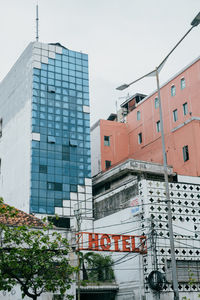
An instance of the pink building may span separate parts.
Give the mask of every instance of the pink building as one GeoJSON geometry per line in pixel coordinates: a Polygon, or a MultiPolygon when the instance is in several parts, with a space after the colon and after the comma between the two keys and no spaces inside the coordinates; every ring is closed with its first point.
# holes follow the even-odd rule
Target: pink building
{"type": "MultiPolygon", "coordinates": [[[[129,158],[151,162],[162,163],[162,152],[159,111],[157,96],[157,92],[154,92],[148,96],[137,94],[131,97],[121,104],[121,109],[118,116],[112,114],[108,120],[100,120],[91,128],[92,156],[92,171],[93,175],[105,170],[129,158]]],[[[191,63],[161,86],[161,95],[163,114],[164,129],[167,158],[167,164],[173,166],[173,171],[181,175],[200,176],[200,78],[200,57],[199,57],[191,63]]]]}

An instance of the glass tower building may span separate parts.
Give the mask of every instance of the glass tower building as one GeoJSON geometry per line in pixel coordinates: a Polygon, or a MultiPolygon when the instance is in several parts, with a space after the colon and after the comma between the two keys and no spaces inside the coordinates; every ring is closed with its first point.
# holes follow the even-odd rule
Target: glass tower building
{"type": "Polygon", "coordinates": [[[86,217],[92,217],[91,165],[90,152],[90,126],[88,60],[87,54],[70,50],[58,44],[46,44],[35,42],[28,46],[0,85],[0,115],[2,136],[0,138],[0,160],[1,164],[0,187],[0,196],[4,197],[4,201],[30,213],[68,216],[72,216],[77,205],[82,208],[82,213],[86,217]]]}

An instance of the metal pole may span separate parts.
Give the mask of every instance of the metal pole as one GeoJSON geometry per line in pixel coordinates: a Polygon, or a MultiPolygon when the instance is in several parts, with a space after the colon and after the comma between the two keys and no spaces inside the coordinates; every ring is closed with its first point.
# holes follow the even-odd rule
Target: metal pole
{"type": "MultiPolygon", "coordinates": [[[[78,300],[80,300],[80,250],[78,249],[78,300]]],[[[79,248],[79,235],[78,237],[78,246],[79,248]]],[[[80,232],[80,227],[79,230],[80,232]]]]}
{"type": "Polygon", "coordinates": [[[38,27],[39,23],[39,19],[38,8],[38,3],[36,6],[36,40],[38,43],[39,37],[39,31],[38,29],[39,25],[38,27]]]}
{"type": "Polygon", "coordinates": [[[78,246],[77,252],[78,260],[78,274],[77,279],[78,283],[77,300],[80,300],[80,259],[79,240],[80,224],[80,213],[79,208],[78,208],[76,216],[77,223],[78,235],[77,234],[78,238],[77,242],[78,246]]]}
{"type": "Polygon", "coordinates": [[[174,238],[173,231],[172,216],[170,199],[169,186],[168,178],[167,161],[165,144],[164,135],[163,120],[162,113],[162,109],[160,92],[159,77],[158,69],[156,67],[156,77],[157,85],[158,97],[159,105],[160,123],[161,129],[162,149],[163,161],[164,173],[165,187],[166,195],[166,199],[168,211],[168,223],[169,229],[170,245],[171,255],[172,273],[172,277],[174,293],[174,300],[179,300],[179,296],[178,285],[176,267],[175,251],[174,244],[174,238]]]}

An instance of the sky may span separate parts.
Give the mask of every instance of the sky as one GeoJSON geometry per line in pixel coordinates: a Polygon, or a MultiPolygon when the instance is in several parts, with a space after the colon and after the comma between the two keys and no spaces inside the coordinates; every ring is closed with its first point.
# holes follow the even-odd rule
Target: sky
{"type": "MultiPolygon", "coordinates": [[[[139,92],[147,95],[156,89],[156,83],[155,78],[146,78],[138,83],[123,91],[117,91],[116,87],[124,83],[129,83],[152,70],[157,66],[189,28],[191,22],[200,10],[200,0],[37,0],[0,0],[0,81],[4,78],[12,66],[28,44],[35,39],[36,33],[35,14],[37,2],[39,6],[39,41],[46,43],[58,42],[72,50],[88,53],[89,57],[89,68],[91,115],[91,125],[100,119],[107,119],[110,113],[116,113],[116,101],[118,109],[122,102],[126,100],[127,96],[139,92]]],[[[160,82],[163,83],[180,70],[200,55],[200,25],[194,28],[169,58],[160,74],[160,82]]]]}

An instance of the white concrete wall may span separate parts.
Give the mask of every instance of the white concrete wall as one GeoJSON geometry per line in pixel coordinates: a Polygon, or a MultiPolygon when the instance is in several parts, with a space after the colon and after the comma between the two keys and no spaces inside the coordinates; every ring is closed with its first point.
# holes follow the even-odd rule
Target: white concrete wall
{"type": "MultiPolygon", "coordinates": [[[[171,261],[170,248],[170,243],[168,235],[168,227],[166,203],[165,186],[164,182],[143,179],[139,183],[139,203],[143,219],[140,214],[131,217],[131,207],[122,210],[116,213],[95,221],[94,224],[94,232],[115,234],[140,235],[144,232],[147,237],[147,253],[142,260],[142,255],[131,253],[124,257],[125,253],[113,253],[111,257],[115,260],[114,268],[117,284],[119,284],[119,291],[117,295],[117,300],[131,299],[132,300],[142,300],[141,295],[144,295],[144,284],[146,293],[146,300],[158,300],[159,295],[153,292],[149,286],[146,280],[151,271],[156,270],[155,257],[158,265],[158,270],[165,275],[170,282],[171,271],[167,266],[167,261],[171,261]],[[154,236],[154,242],[152,247],[152,236],[154,236]],[[155,233],[157,238],[155,243],[155,233]]],[[[176,259],[183,261],[198,261],[200,244],[199,236],[200,228],[198,215],[199,209],[200,186],[198,185],[183,183],[170,183],[170,199],[172,203],[172,216],[175,217],[173,224],[175,250],[176,259]]],[[[198,283],[194,283],[195,288],[191,287],[189,292],[188,290],[187,283],[182,282],[179,277],[181,287],[180,294],[180,299],[186,296],[192,300],[196,300],[199,294],[198,287],[198,283]]],[[[174,300],[173,293],[171,285],[167,285],[167,290],[163,289],[160,294],[160,299],[165,300],[174,300]]],[[[107,255],[111,252],[101,252],[107,255]]],[[[110,208],[108,203],[107,209],[110,208]]],[[[104,200],[102,195],[101,200],[104,200]]]]}
{"type": "Polygon", "coordinates": [[[100,125],[100,121],[98,121],[97,124],[94,125],[91,130],[91,168],[92,176],[94,176],[100,172],[101,170],[101,146],[100,125]]]}
{"type": "MultiPolygon", "coordinates": [[[[120,252],[101,252],[101,254],[109,255],[110,254],[115,262],[113,269],[114,269],[117,284],[119,285],[119,291],[117,295],[116,300],[133,299],[140,299],[139,295],[144,294],[143,287],[143,276],[142,261],[140,254],[136,253],[124,252],[118,253],[120,252]]],[[[140,215],[133,216],[131,212],[131,208],[127,208],[116,213],[98,220],[94,221],[94,232],[115,234],[136,235],[141,235],[140,220],[140,215]]]]}
{"type": "Polygon", "coordinates": [[[199,177],[191,176],[178,175],[177,178],[178,176],[178,182],[193,184],[200,184],[200,179],[199,177]]]}
{"type": "Polygon", "coordinates": [[[31,120],[31,109],[32,87],[32,42],[25,50],[8,74],[0,85],[0,116],[3,120],[3,133],[0,139],[0,153],[1,163],[0,186],[0,194],[4,199],[5,202],[16,207],[26,212],[29,212],[30,180],[30,164],[31,120]]]}

